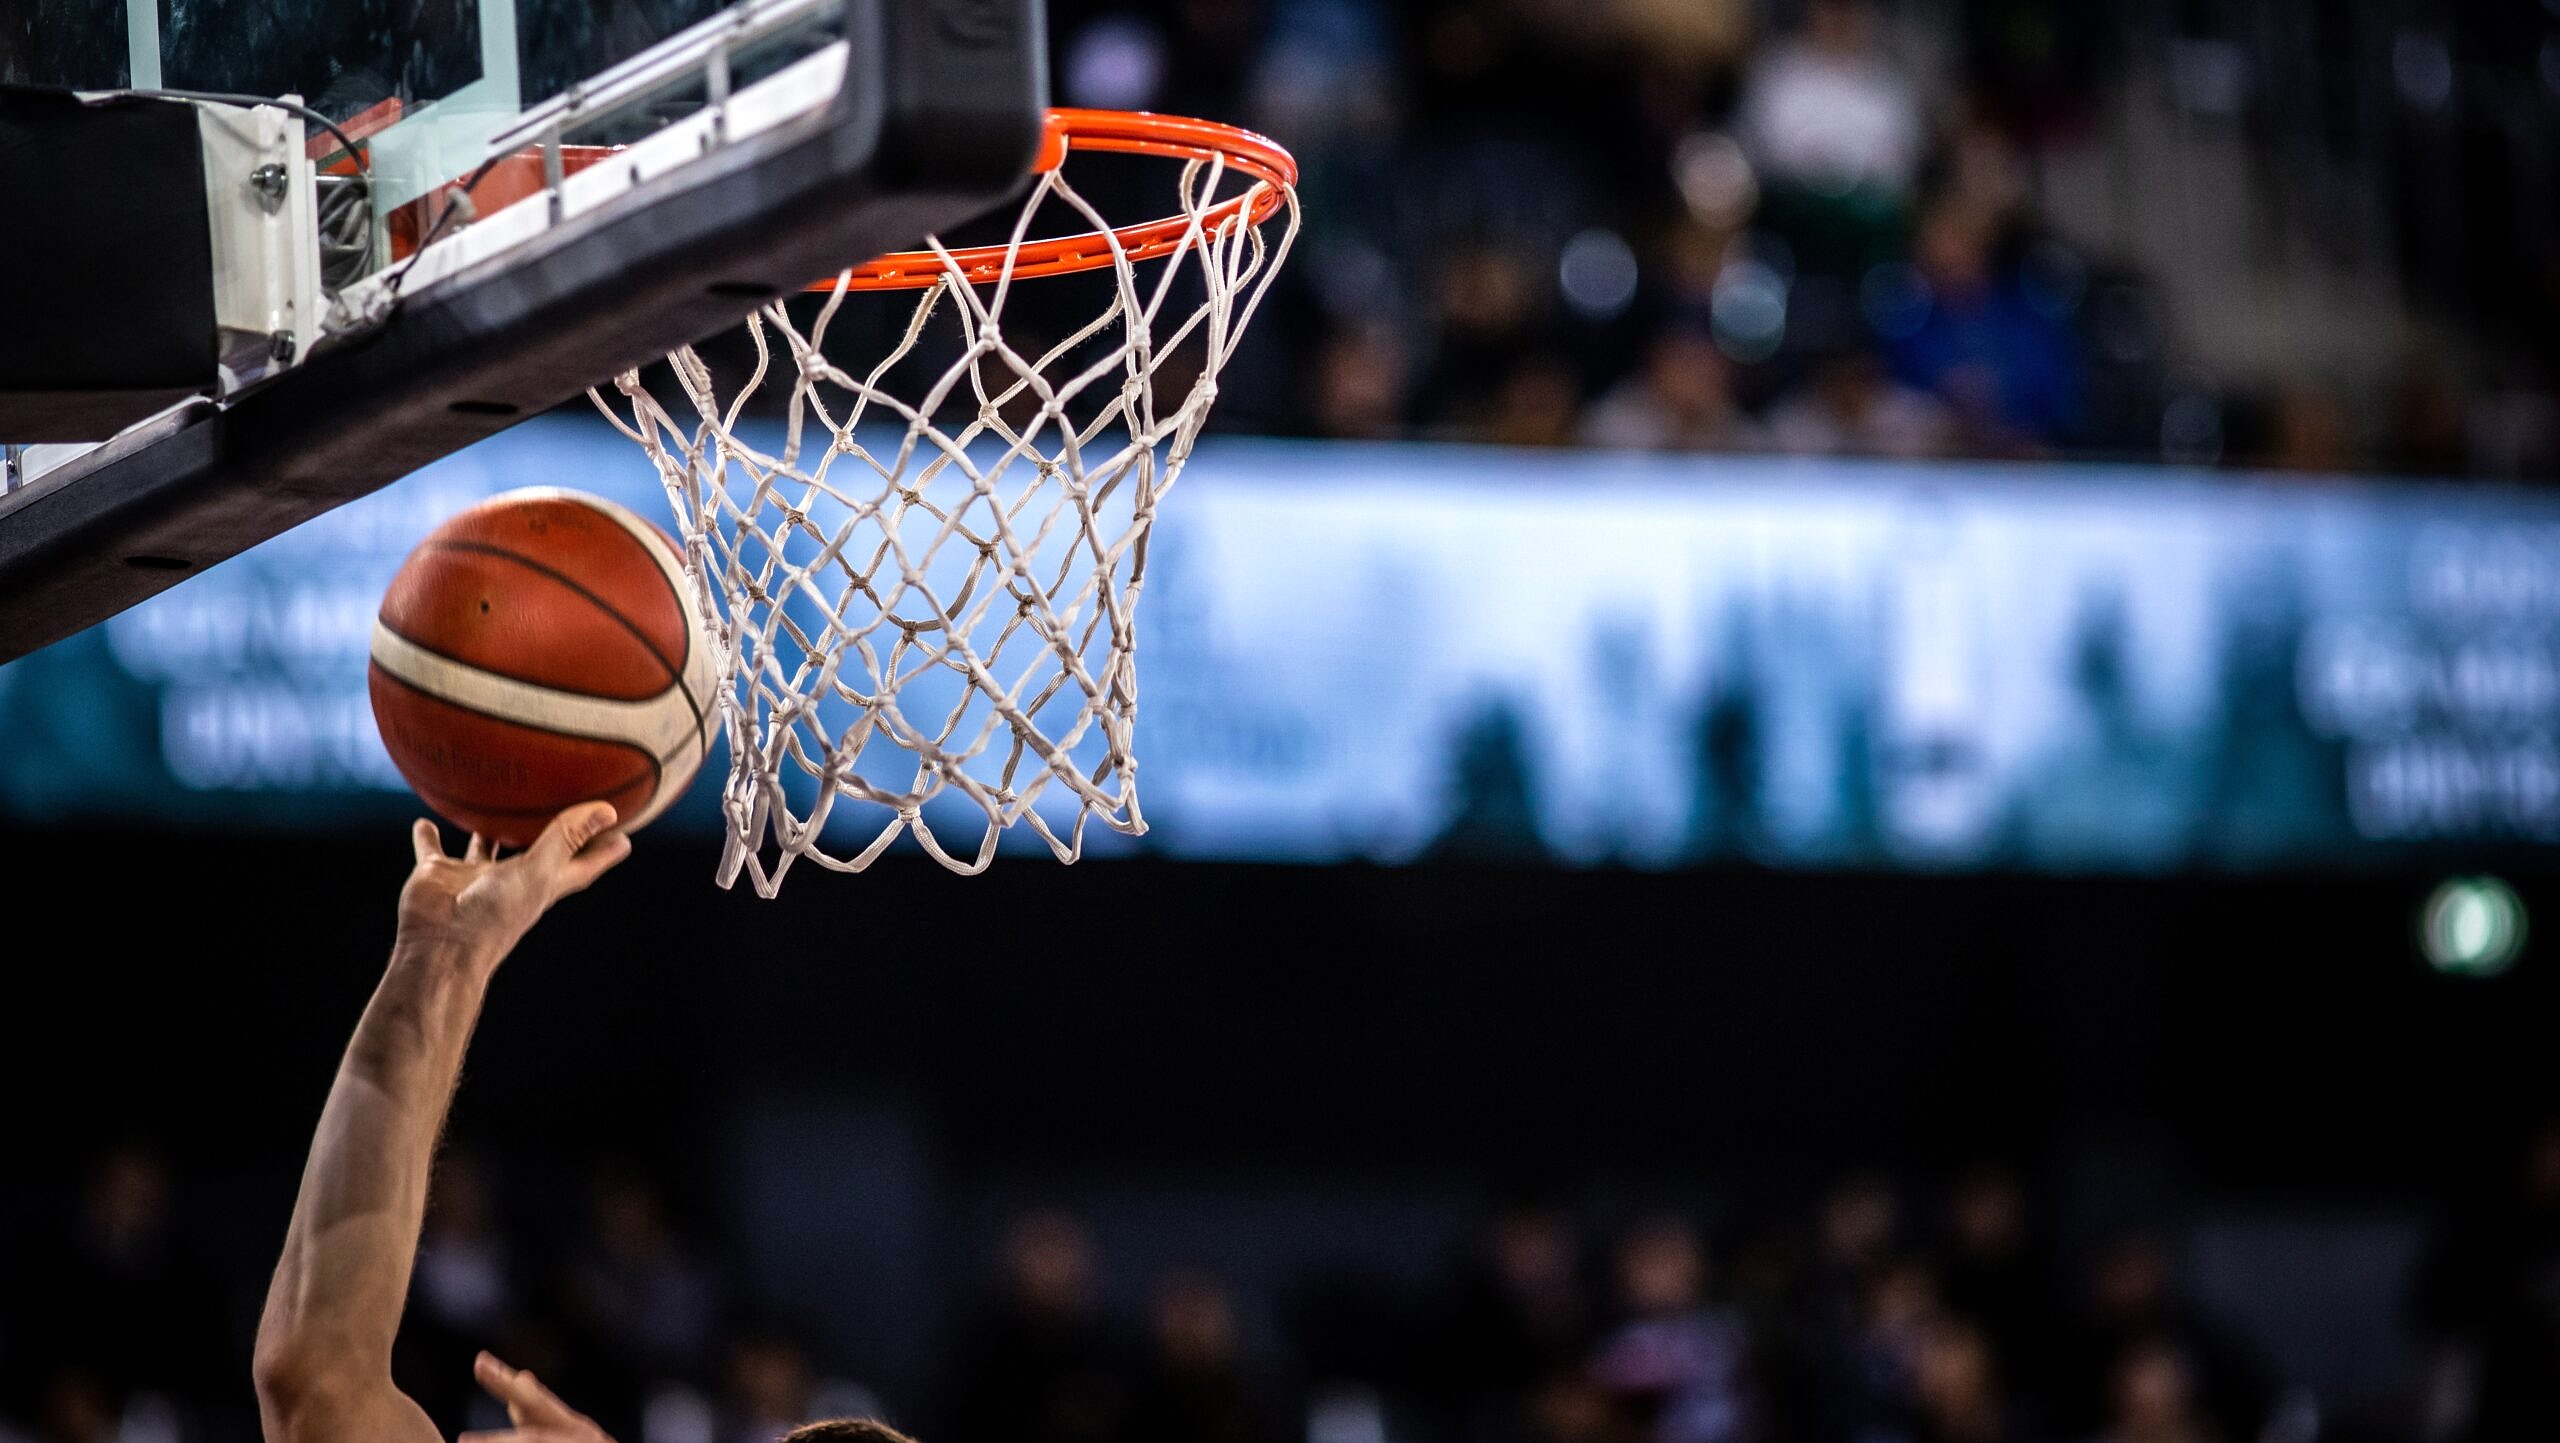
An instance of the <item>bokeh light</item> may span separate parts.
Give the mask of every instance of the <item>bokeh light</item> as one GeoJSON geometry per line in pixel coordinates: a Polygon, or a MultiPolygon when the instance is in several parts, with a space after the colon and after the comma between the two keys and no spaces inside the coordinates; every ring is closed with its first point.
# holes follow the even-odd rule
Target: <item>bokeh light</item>
{"type": "Polygon", "coordinates": [[[2429,964],[2441,973],[2484,978],[2507,973],[2521,953],[2526,937],[2526,910],[2516,892],[2503,881],[2486,876],[2448,879],[2429,897],[2421,916],[2420,941],[2429,964]]]}

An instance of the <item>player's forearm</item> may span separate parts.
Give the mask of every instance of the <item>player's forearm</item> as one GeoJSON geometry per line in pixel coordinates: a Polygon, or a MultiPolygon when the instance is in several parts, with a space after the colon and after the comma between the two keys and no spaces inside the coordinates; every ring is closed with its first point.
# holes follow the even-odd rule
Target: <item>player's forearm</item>
{"type": "Polygon", "coordinates": [[[402,945],[396,952],[349,1046],[323,1112],[258,1335],[258,1379],[263,1392],[286,1392],[341,1384],[350,1378],[388,1383],[392,1342],[407,1295],[435,1147],[495,960],[441,945],[402,945]]]}

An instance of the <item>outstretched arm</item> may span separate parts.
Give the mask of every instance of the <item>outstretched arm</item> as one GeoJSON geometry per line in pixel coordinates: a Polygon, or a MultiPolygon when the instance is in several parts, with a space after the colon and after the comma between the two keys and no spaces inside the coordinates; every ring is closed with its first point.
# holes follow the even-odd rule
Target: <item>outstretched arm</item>
{"type": "Polygon", "coordinates": [[[392,1347],[420,1234],[433,1153],[489,979],[512,948],[554,902],[587,886],[629,854],[628,838],[607,832],[617,818],[611,806],[594,802],[561,814],[529,850],[500,862],[476,837],[462,859],[449,857],[432,822],[415,827],[417,865],[400,897],[398,938],[387,971],[359,1024],[324,1108],[256,1340],[255,1377],[267,1443],[438,1443],[427,1415],[391,1384],[392,1347]]]}

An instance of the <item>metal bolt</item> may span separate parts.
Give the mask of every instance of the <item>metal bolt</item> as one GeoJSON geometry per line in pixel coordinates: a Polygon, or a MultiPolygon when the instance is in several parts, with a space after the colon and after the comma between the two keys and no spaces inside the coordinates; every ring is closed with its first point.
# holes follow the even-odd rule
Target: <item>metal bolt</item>
{"type": "Polygon", "coordinates": [[[285,202],[290,189],[290,174],[282,164],[270,162],[255,169],[250,178],[250,184],[264,210],[271,214],[277,212],[285,202]]]}
{"type": "Polygon", "coordinates": [[[271,358],[279,365],[291,365],[297,352],[297,342],[293,332],[278,329],[269,336],[271,358]]]}

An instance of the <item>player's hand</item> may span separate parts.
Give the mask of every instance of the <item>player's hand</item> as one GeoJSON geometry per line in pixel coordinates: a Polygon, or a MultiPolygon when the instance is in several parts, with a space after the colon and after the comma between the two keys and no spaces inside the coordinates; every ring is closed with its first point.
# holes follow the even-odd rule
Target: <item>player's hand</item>
{"type": "Polygon", "coordinates": [[[506,1405],[512,1427],[506,1430],[465,1433],[456,1443],[614,1443],[594,1422],[572,1410],[528,1371],[517,1370],[485,1351],[475,1360],[474,1373],[483,1388],[506,1405]]]}
{"type": "Polygon", "coordinates": [[[402,944],[455,946],[493,966],[561,898],[581,891],[630,854],[628,836],[610,832],[618,817],[612,805],[596,801],[572,807],[555,818],[530,848],[500,861],[495,848],[475,834],[460,859],[447,854],[435,823],[421,818],[413,828],[416,865],[400,896],[399,933],[402,944]]]}

